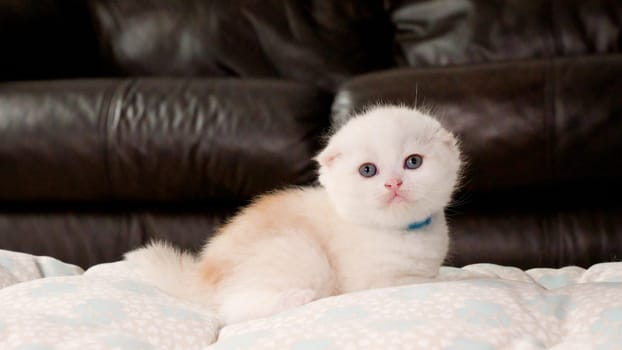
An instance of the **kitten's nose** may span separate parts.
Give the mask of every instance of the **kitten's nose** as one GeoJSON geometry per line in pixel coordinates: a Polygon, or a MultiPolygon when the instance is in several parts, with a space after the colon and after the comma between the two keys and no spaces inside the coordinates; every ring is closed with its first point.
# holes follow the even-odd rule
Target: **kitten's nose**
{"type": "Polygon", "coordinates": [[[384,184],[385,188],[389,189],[396,190],[403,184],[403,181],[400,179],[394,178],[389,180],[384,184]]]}

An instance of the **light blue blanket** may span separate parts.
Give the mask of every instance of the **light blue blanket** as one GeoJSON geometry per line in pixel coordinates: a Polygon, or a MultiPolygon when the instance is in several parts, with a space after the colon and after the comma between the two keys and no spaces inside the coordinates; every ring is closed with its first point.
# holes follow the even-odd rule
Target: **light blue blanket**
{"type": "Polygon", "coordinates": [[[0,286],[10,286],[0,290],[0,349],[293,349],[297,350],[330,349],[622,349],[622,263],[597,264],[588,269],[577,268],[520,270],[516,268],[485,264],[471,265],[461,269],[443,267],[437,282],[393,288],[373,290],[328,298],[267,318],[229,326],[218,332],[218,322],[213,312],[201,306],[173,298],[143,282],[123,262],[96,266],[83,273],[79,268],[53,259],[0,251],[0,286]]]}

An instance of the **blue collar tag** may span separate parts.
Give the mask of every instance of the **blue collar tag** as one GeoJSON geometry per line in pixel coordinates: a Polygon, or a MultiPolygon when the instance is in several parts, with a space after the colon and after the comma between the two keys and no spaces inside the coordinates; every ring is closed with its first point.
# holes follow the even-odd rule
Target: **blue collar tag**
{"type": "Polygon", "coordinates": [[[412,231],[419,230],[426,227],[430,225],[432,220],[432,218],[431,216],[421,221],[417,221],[409,224],[407,228],[407,231],[412,231]]]}

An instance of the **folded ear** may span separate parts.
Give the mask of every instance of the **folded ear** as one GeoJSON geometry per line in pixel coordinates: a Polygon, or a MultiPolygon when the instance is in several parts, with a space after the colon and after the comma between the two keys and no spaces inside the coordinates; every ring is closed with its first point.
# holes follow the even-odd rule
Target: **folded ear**
{"type": "Polygon", "coordinates": [[[341,154],[334,145],[330,144],[325,148],[313,159],[317,162],[323,167],[330,167],[334,162],[341,154]]]}
{"type": "Polygon", "coordinates": [[[456,137],[450,132],[443,128],[441,128],[436,132],[436,136],[447,146],[451,149],[457,149],[458,147],[458,142],[456,137]]]}

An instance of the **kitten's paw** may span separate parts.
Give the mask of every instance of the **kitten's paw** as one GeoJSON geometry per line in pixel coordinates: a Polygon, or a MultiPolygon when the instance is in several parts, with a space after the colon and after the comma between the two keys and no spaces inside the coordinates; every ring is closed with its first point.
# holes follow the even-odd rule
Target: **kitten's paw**
{"type": "Polygon", "coordinates": [[[300,306],[311,302],[316,299],[317,294],[314,290],[310,289],[292,289],[284,292],[280,294],[279,299],[277,306],[277,311],[281,311],[292,308],[300,306]]]}

